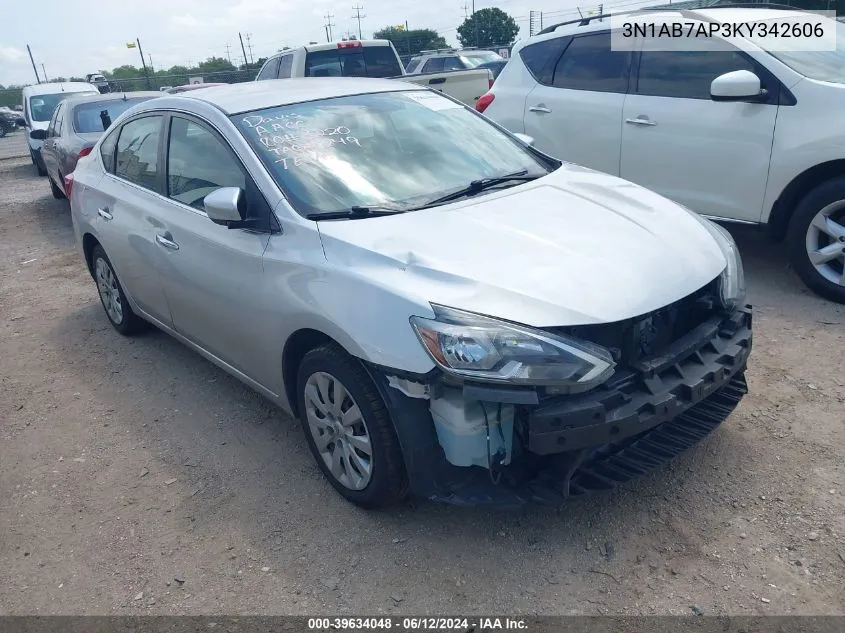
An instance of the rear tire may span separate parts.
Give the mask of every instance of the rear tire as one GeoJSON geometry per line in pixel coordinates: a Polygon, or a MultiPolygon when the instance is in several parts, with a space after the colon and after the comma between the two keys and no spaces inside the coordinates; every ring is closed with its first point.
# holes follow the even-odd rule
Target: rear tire
{"type": "Polygon", "coordinates": [[[790,221],[787,237],[787,243],[791,261],[796,272],[809,288],[822,297],[838,303],[845,303],[845,178],[836,178],[817,186],[799,202],[790,221]]]}
{"type": "Polygon", "coordinates": [[[92,255],[92,270],[103,307],[110,322],[117,331],[126,336],[131,336],[147,329],[148,324],[134,313],[124,293],[121,285],[103,248],[98,244],[94,249],[92,255]]]}
{"type": "Polygon", "coordinates": [[[58,187],[56,185],[51,177],[48,177],[52,194],[54,198],[58,199],[62,199],[66,198],[64,191],[58,187]]]}
{"type": "Polygon", "coordinates": [[[360,362],[334,343],[313,349],[305,355],[299,367],[297,385],[298,408],[309,447],[320,469],[335,489],[347,500],[363,508],[372,509],[389,506],[408,494],[408,482],[401,451],[389,412],[372,380],[360,362]]]}

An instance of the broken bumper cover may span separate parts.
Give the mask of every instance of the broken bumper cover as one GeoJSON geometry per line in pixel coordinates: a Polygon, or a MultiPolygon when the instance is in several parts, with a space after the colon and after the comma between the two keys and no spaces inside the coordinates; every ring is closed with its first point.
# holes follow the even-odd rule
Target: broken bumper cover
{"type": "Polygon", "coordinates": [[[409,398],[388,386],[382,375],[376,381],[392,409],[413,492],[428,499],[458,505],[518,506],[527,503],[556,504],[571,496],[609,489],[661,466],[700,441],[727,418],[747,391],[744,373],[752,342],[750,309],[740,309],[727,316],[713,317],[671,345],[663,354],[618,371],[606,384],[585,394],[544,398],[538,404],[517,406],[522,446],[494,484],[490,471],[478,467],[460,468],[447,463],[435,436],[426,400],[409,398]]]}

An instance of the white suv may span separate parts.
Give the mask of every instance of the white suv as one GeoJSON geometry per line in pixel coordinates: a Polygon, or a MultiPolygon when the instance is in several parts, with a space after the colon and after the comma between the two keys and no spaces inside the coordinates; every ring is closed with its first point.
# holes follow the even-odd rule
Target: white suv
{"type": "MultiPolygon", "coordinates": [[[[712,219],[767,225],[773,237],[785,240],[795,270],[812,290],[834,301],[845,303],[845,41],[845,25],[835,23],[838,50],[827,52],[768,51],[744,39],[735,47],[724,42],[724,50],[714,50],[712,45],[696,50],[659,51],[640,42],[630,52],[611,45],[611,20],[587,19],[552,27],[520,44],[492,89],[476,103],[476,109],[509,130],[534,137],[537,148],[553,156],[621,177],[652,189],[712,219]]],[[[648,19],[657,22],[757,22],[765,20],[801,19],[808,14],[756,8],[714,8],[705,10],[651,12],[648,19]]]]}

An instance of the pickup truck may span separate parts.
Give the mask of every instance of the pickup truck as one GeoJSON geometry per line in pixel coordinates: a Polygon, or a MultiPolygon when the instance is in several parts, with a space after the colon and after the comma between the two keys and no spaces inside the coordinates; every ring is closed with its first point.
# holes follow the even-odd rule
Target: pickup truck
{"type": "Polygon", "coordinates": [[[471,107],[492,86],[493,74],[487,69],[475,69],[410,75],[406,73],[391,42],[387,40],[351,40],[327,44],[311,45],[283,50],[267,59],[256,77],[256,81],[286,78],[315,77],[360,77],[401,79],[440,91],[471,107]]]}

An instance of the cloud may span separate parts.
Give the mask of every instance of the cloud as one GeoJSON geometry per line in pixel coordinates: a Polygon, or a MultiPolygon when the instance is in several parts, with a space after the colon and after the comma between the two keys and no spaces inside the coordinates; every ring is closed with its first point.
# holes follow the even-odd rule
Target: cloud
{"type": "Polygon", "coordinates": [[[171,22],[178,26],[182,27],[193,28],[198,27],[203,23],[191,14],[181,14],[171,17],[171,22]]]}
{"type": "Polygon", "coordinates": [[[14,64],[20,62],[25,61],[26,53],[19,49],[12,47],[4,46],[0,46],[0,62],[10,63],[14,64]]]}

